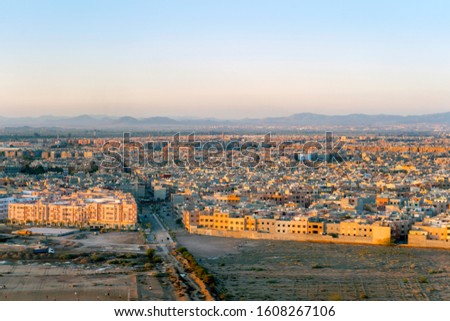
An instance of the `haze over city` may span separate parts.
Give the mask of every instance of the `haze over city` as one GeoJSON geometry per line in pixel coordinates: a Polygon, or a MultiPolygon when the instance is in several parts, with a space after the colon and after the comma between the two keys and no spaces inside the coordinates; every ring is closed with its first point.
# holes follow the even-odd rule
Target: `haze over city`
{"type": "Polygon", "coordinates": [[[450,3],[446,1],[353,1],[336,2],[331,0],[317,1],[205,1],[82,1],[66,2],[45,0],[41,1],[10,1],[0,3],[0,112],[7,117],[51,115],[77,116],[83,114],[127,115],[137,117],[163,116],[176,117],[213,117],[230,119],[252,117],[288,116],[296,113],[345,114],[353,113],[414,115],[449,111],[450,55],[450,3]]]}

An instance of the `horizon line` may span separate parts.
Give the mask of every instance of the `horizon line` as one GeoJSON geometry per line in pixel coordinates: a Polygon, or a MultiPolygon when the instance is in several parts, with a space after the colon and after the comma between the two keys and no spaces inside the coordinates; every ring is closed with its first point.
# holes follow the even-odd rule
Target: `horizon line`
{"type": "Polygon", "coordinates": [[[232,118],[208,116],[191,116],[185,115],[181,116],[165,115],[142,116],[120,115],[94,114],[77,114],[71,115],[67,114],[63,115],[48,114],[44,114],[32,116],[0,116],[0,118],[6,119],[35,118],[43,118],[47,117],[62,118],[93,117],[118,118],[118,119],[127,117],[136,119],[157,118],[183,119],[202,120],[214,119],[219,120],[234,120],[257,119],[277,118],[284,117],[286,118],[297,115],[306,115],[327,116],[331,117],[348,116],[358,115],[365,116],[389,116],[404,117],[427,116],[434,115],[449,114],[450,110],[445,112],[437,112],[418,114],[398,114],[394,113],[390,114],[386,113],[353,113],[331,114],[324,113],[302,112],[292,113],[288,115],[274,115],[262,117],[240,117],[232,118]]]}

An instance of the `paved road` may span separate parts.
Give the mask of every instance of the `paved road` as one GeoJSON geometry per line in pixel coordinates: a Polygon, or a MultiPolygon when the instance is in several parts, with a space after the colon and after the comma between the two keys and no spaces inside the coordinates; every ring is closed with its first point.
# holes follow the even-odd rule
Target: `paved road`
{"type": "Polygon", "coordinates": [[[173,240],[160,218],[149,207],[143,208],[144,217],[143,222],[151,224],[151,231],[146,230],[148,243],[156,245],[157,251],[169,262],[173,265],[187,285],[194,289],[190,294],[192,300],[201,300],[199,297],[201,290],[197,283],[193,280],[185,270],[183,266],[171,253],[175,245],[173,240]]]}

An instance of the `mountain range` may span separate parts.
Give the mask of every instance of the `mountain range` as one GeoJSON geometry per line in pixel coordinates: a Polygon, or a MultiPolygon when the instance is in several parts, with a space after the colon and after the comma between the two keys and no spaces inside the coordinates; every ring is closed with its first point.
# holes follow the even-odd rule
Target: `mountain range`
{"type": "Polygon", "coordinates": [[[138,118],[127,116],[117,117],[98,115],[82,115],[74,117],[43,116],[37,117],[22,117],[12,118],[0,116],[0,127],[6,128],[27,126],[39,128],[48,127],[82,129],[142,129],[168,127],[229,127],[263,126],[274,127],[319,127],[323,126],[334,127],[354,127],[359,128],[363,127],[380,128],[399,126],[409,127],[414,126],[441,125],[450,128],[450,112],[442,113],[406,116],[381,114],[377,115],[358,114],[338,115],[326,115],[310,113],[300,113],[285,117],[251,118],[227,120],[223,119],[198,119],[159,117],[138,118]]]}

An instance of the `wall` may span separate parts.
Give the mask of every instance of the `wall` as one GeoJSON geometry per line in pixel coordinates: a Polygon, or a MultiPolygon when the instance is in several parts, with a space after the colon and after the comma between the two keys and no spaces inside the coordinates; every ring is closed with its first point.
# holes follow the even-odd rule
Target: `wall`
{"type": "Polygon", "coordinates": [[[388,227],[388,239],[385,238],[386,234],[384,230],[381,231],[382,237],[372,240],[373,239],[368,237],[348,236],[340,235],[337,239],[329,235],[309,234],[278,234],[264,233],[253,231],[234,231],[218,230],[201,228],[191,227],[191,233],[202,235],[237,238],[259,239],[276,240],[296,241],[313,242],[339,243],[362,244],[381,244],[385,245],[390,244],[390,232],[388,227]]]}
{"type": "Polygon", "coordinates": [[[426,238],[426,235],[411,235],[411,233],[408,237],[408,243],[406,246],[416,247],[431,248],[437,248],[450,249],[450,242],[443,240],[430,240],[426,238]]]}

